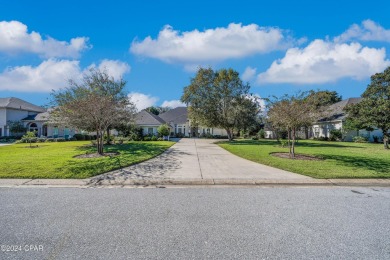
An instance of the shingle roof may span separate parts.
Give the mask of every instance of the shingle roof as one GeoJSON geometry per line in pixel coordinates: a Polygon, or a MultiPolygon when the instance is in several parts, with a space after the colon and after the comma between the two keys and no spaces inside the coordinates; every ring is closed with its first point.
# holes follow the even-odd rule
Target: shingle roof
{"type": "Polygon", "coordinates": [[[177,107],[159,115],[165,122],[176,124],[182,124],[187,122],[188,118],[188,114],[187,107],[177,107]]]}
{"type": "Polygon", "coordinates": [[[326,121],[343,120],[347,117],[346,112],[345,113],[344,109],[347,105],[359,103],[362,99],[363,98],[348,98],[350,99],[343,100],[334,104],[330,105],[326,111],[326,116],[318,121],[326,121]]]}
{"type": "Polygon", "coordinates": [[[141,110],[136,116],[136,120],[135,120],[137,125],[158,125],[165,124],[166,122],[158,116],[155,115],[145,110],[141,110]]]}
{"type": "Polygon", "coordinates": [[[35,115],[30,115],[23,119],[21,120],[24,121],[47,121],[49,118],[49,112],[42,112],[44,113],[40,113],[35,115]]]}
{"type": "Polygon", "coordinates": [[[0,108],[10,108],[24,110],[34,112],[44,112],[47,110],[43,108],[38,106],[37,106],[25,101],[18,98],[13,97],[10,97],[6,98],[0,98],[0,108]]]}

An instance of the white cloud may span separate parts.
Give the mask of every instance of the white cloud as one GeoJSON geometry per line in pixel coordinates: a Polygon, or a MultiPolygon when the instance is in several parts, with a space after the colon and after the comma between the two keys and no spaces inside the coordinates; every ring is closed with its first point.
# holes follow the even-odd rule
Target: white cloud
{"type": "Polygon", "coordinates": [[[351,40],[372,41],[377,41],[390,42],[390,30],[387,30],[378,24],[373,21],[368,19],[368,20],[363,21],[361,25],[355,24],[351,25],[349,29],[339,36],[335,38],[335,42],[346,42],[351,40]]]}
{"type": "Polygon", "coordinates": [[[350,78],[358,80],[366,78],[375,73],[382,71],[390,65],[390,61],[386,59],[386,54],[384,48],[379,49],[366,47],[362,47],[359,43],[342,44],[321,40],[315,40],[304,48],[289,48],[283,58],[273,62],[269,69],[265,72],[258,75],[258,83],[296,83],[300,84],[309,83],[320,83],[333,82],[343,78],[350,78]]]}
{"type": "Polygon", "coordinates": [[[186,106],[185,103],[184,103],[179,100],[173,100],[167,101],[167,100],[163,102],[161,106],[164,107],[169,107],[173,109],[173,108],[180,107],[184,107],[186,106]]]}
{"type": "Polygon", "coordinates": [[[79,57],[80,52],[91,47],[88,43],[88,38],[82,37],[72,38],[69,42],[63,41],[59,41],[50,37],[43,39],[39,33],[32,31],[30,34],[26,25],[18,21],[0,21],[0,52],[11,54],[20,53],[34,53],[46,58],[61,57],[66,57],[75,58],[79,57]]]}
{"type": "Polygon", "coordinates": [[[131,67],[126,63],[118,60],[111,60],[105,59],[101,61],[101,63],[97,66],[94,64],[90,65],[89,68],[96,68],[96,66],[100,71],[106,70],[108,75],[112,76],[114,79],[118,80],[123,77],[123,75],[129,72],[130,72],[131,67]]]}
{"type": "Polygon", "coordinates": [[[245,70],[241,77],[243,81],[250,81],[254,78],[256,74],[256,70],[258,69],[254,68],[253,68],[249,66],[248,66],[245,70]]]}
{"type": "Polygon", "coordinates": [[[50,59],[43,62],[39,65],[35,67],[31,66],[21,66],[5,69],[0,75],[0,90],[18,91],[25,92],[49,92],[53,89],[58,89],[66,86],[68,78],[77,78],[80,74],[79,61],[59,60],[50,59]]]}
{"type": "MultiPolygon", "coordinates": [[[[79,65],[79,61],[49,59],[49,60],[44,61],[36,67],[32,66],[19,66],[5,69],[4,71],[0,73],[0,91],[4,90],[26,92],[49,92],[52,90],[56,90],[68,86],[68,79],[77,79],[81,77],[82,73],[86,72],[86,69],[82,70],[79,65]]],[[[104,60],[99,66],[99,67],[103,64],[111,64],[121,63],[118,61],[104,60]]],[[[115,73],[124,72],[123,67],[127,67],[123,64],[119,64],[119,69],[117,69],[115,73]]],[[[95,65],[91,65],[90,67],[95,65]]]]}
{"type": "Polygon", "coordinates": [[[150,35],[141,41],[134,40],[130,47],[130,51],[135,54],[153,58],[159,59],[165,62],[175,62],[188,64],[192,65],[201,63],[225,60],[231,58],[240,58],[260,53],[267,53],[276,50],[285,49],[292,44],[292,38],[283,34],[285,32],[277,28],[267,27],[261,27],[255,24],[245,25],[232,23],[225,27],[218,27],[214,29],[208,29],[204,31],[193,30],[193,31],[182,32],[175,30],[169,25],[165,26],[159,33],[155,40],[150,35]]]}
{"type": "Polygon", "coordinates": [[[160,100],[158,99],[160,98],[149,95],[137,92],[132,92],[128,95],[131,102],[134,103],[138,111],[140,111],[146,108],[151,106],[155,106],[157,101],[160,100]]]}

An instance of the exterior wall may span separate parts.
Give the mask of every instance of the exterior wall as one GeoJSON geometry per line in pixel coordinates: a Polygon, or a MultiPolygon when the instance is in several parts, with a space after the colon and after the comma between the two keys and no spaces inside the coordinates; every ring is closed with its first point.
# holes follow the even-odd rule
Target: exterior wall
{"type": "Polygon", "coordinates": [[[0,108],[0,127],[1,131],[0,132],[0,136],[6,136],[5,132],[7,119],[6,116],[6,109],[4,108],[0,108]]]}
{"type": "Polygon", "coordinates": [[[137,127],[141,127],[143,131],[143,135],[145,136],[149,134],[149,128],[152,128],[152,135],[156,135],[156,136],[158,135],[157,131],[157,127],[158,129],[159,125],[152,125],[148,126],[144,125],[140,125],[137,127]]]}
{"type": "MultiPolygon", "coordinates": [[[[6,108],[0,108],[0,120],[1,136],[8,136],[10,135],[9,130],[7,126],[7,121],[19,121],[24,118],[31,114],[33,112],[29,112],[25,110],[21,110],[6,108]]],[[[33,113],[36,114],[38,113],[33,113]]]]}
{"type": "Polygon", "coordinates": [[[267,130],[265,132],[265,138],[269,139],[273,139],[276,138],[276,137],[273,131],[267,130]]]}
{"type": "Polygon", "coordinates": [[[47,136],[45,137],[54,138],[69,138],[73,137],[74,134],[78,132],[74,129],[67,128],[63,127],[57,127],[57,128],[53,126],[47,126],[47,136]]]}
{"type": "Polygon", "coordinates": [[[206,127],[198,127],[198,131],[199,135],[206,134],[210,134],[214,136],[218,135],[223,136],[227,136],[227,133],[225,129],[214,128],[206,127]]]}
{"type": "Polygon", "coordinates": [[[176,134],[181,133],[185,136],[190,136],[190,128],[188,123],[183,123],[185,124],[175,124],[173,127],[171,132],[174,132],[176,134]]]}
{"type": "Polygon", "coordinates": [[[334,129],[342,129],[342,122],[340,121],[332,123],[330,122],[318,123],[313,125],[312,128],[312,132],[313,136],[311,136],[317,138],[320,137],[329,137],[330,135],[330,131],[334,129]]]}
{"type": "MultiPolygon", "coordinates": [[[[328,137],[330,136],[330,132],[332,129],[336,129],[341,130],[343,126],[343,121],[333,122],[328,122],[321,124],[314,124],[312,128],[313,137],[328,137]]],[[[372,131],[367,131],[363,129],[358,131],[354,130],[343,133],[343,141],[353,141],[353,137],[358,136],[367,136],[370,142],[374,142],[374,136],[378,137],[379,139],[383,139],[383,134],[381,130],[379,129],[375,129],[372,131]]]]}

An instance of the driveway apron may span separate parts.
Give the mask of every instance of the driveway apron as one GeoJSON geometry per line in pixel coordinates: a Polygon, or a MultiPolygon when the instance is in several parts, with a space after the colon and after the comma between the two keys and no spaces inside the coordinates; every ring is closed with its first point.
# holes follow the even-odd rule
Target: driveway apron
{"type": "Polygon", "coordinates": [[[113,181],[124,181],[128,179],[224,179],[282,179],[286,180],[312,179],[309,177],[305,176],[263,165],[244,159],[232,154],[215,144],[215,140],[209,139],[183,138],[162,154],[150,160],[128,167],[91,178],[91,182],[96,182],[104,180],[113,181]]]}

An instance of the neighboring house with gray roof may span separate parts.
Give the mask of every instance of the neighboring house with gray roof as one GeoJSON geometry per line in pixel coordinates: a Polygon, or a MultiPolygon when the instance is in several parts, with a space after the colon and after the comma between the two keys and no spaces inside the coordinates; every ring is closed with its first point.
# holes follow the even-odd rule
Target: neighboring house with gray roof
{"type": "Polygon", "coordinates": [[[11,134],[8,127],[8,121],[20,121],[24,118],[38,114],[47,111],[42,107],[40,107],[15,97],[10,97],[6,98],[0,98],[0,136],[10,136],[11,134]]]}
{"type": "Polygon", "coordinates": [[[145,110],[143,110],[138,113],[137,113],[135,121],[137,126],[141,128],[142,128],[144,136],[145,135],[157,135],[157,129],[160,125],[165,124],[166,124],[166,122],[158,116],[151,113],[145,110]]]}
{"type": "Polygon", "coordinates": [[[49,112],[44,108],[30,103],[21,99],[13,97],[7,98],[0,98],[0,136],[11,136],[14,134],[9,131],[8,122],[11,121],[21,121],[28,131],[35,131],[40,138],[40,136],[49,137],[62,137],[66,138],[74,135],[75,131],[71,129],[62,127],[50,126],[47,124],[49,116],[49,112]]]}
{"type": "MultiPolygon", "coordinates": [[[[329,106],[325,113],[324,117],[319,120],[313,124],[312,128],[311,137],[330,137],[330,131],[334,129],[342,130],[346,120],[347,116],[346,112],[344,110],[347,105],[359,103],[363,98],[349,98],[336,103],[329,106]]],[[[373,141],[373,136],[376,136],[382,138],[383,135],[380,129],[375,129],[370,132],[365,130],[353,131],[349,131],[343,134],[343,141],[352,141],[353,137],[359,135],[368,136],[370,141],[373,141]]]]}
{"type": "Polygon", "coordinates": [[[136,119],[136,125],[142,128],[144,135],[157,135],[157,129],[160,125],[164,124],[168,125],[170,129],[171,135],[176,135],[180,134],[187,137],[198,137],[204,134],[227,136],[226,131],[223,129],[191,125],[191,122],[188,117],[188,112],[187,107],[177,107],[161,114],[157,116],[145,110],[143,110],[137,114],[136,119]]]}

